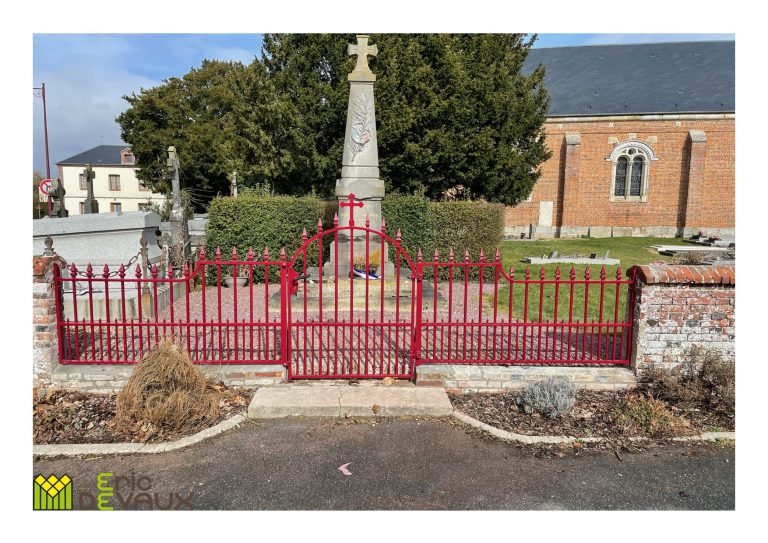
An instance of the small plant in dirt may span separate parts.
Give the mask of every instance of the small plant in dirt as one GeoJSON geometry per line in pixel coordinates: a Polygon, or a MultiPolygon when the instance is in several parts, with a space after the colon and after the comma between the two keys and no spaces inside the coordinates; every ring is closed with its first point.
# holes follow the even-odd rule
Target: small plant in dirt
{"type": "Polygon", "coordinates": [[[116,430],[130,436],[141,435],[147,440],[154,438],[170,438],[197,431],[215,422],[219,414],[221,395],[211,380],[206,378],[197,367],[193,365],[181,346],[166,338],[158,346],[143,357],[118,395],[116,401],[116,430]]]}
{"type": "Polygon", "coordinates": [[[705,258],[704,254],[697,252],[690,252],[676,258],[672,260],[674,264],[685,265],[700,265],[704,262],[705,258]]]}
{"type": "Polygon", "coordinates": [[[574,406],[576,394],[576,389],[573,383],[564,378],[549,377],[551,378],[533,383],[523,390],[520,399],[521,404],[525,413],[538,413],[550,418],[560,417],[568,413],[574,406]]]}
{"type": "Polygon", "coordinates": [[[678,366],[670,369],[662,368],[652,368],[648,375],[649,387],[659,397],[670,402],[686,404],[692,407],[704,408],[728,417],[735,416],[735,366],[733,362],[726,359],[721,352],[715,349],[695,345],[686,349],[683,354],[683,362],[678,366]]]}
{"type": "Polygon", "coordinates": [[[631,395],[622,400],[613,412],[615,422],[622,433],[632,435],[646,435],[652,437],[662,437],[675,434],[689,425],[686,421],[674,415],[663,401],[649,394],[645,395],[631,395]]]}

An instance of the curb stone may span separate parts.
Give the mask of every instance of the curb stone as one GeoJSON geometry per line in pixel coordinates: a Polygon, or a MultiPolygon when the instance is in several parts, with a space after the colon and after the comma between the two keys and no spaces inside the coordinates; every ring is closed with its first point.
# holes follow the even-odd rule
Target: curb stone
{"type": "Polygon", "coordinates": [[[97,455],[122,454],[133,454],[137,453],[152,454],[177,450],[200,442],[238,426],[249,419],[244,414],[238,414],[198,433],[170,442],[152,444],[132,443],[89,444],[39,445],[33,445],[33,456],[47,457],[64,456],[97,455]]]}
{"type": "MultiPolygon", "coordinates": [[[[452,416],[472,427],[486,432],[493,436],[505,441],[515,441],[528,444],[545,443],[553,444],[578,442],[587,443],[594,443],[608,441],[610,438],[598,437],[591,437],[579,438],[568,436],[532,436],[514,433],[497,428],[489,425],[465,414],[455,409],[452,416]]],[[[735,432],[704,432],[698,435],[672,438],[672,441],[680,442],[695,441],[713,441],[724,439],[735,440],[735,432]]],[[[629,441],[643,441],[651,439],[644,437],[630,437],[629,441]]]]}
{"type": "MultiPolygon", "coordinates": [[[[177,450],[203,441],[238,426],[249,419],[246,415],[238,414],[210,428],[172,442],[151,444],[133,443],[41,445],[33,445],[33,456],[46,457],[120,454],[153,454],[177,450]]],[[[454,409],[452,416],[470,426],[481,430],[501,440],[521,442],[527,444],[545,443],[552,444],[577,442],[592,443],[607,441],[609,438],[595,437],[578,438],[569,436],[531,436],[505,431],[482,422],[454,409]]],[[[671,440],[679,442],[694,441],[714,441],[722,439],[735,440],[735,432],[705,432],[697,436],[676,437],[671,440]]],[[[643,437],[630,437],[630,441],[642,441],[650,439],[643,437]]]]}

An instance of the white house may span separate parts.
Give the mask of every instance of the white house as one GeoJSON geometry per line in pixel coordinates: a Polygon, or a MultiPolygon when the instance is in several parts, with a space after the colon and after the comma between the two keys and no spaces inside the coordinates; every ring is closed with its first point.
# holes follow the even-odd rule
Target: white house
{"type": "Polygon", "coordinates": [[[162,205],[164,198],[163,194],[153,192],[137,179],[136,174],[135,158],[130,148],[123,145],[101,145],[58,162],[59,178],[63,183],[65,191],[65,205],[71,216],[82,214],[85,200],[87,196],[87,186],[83,172],[87,164],[91,164],[95,175],[93,183],[94,195],[98,202],[100,213],[135,211],[142,210],[149,210],[152,202],[162,205]]]}

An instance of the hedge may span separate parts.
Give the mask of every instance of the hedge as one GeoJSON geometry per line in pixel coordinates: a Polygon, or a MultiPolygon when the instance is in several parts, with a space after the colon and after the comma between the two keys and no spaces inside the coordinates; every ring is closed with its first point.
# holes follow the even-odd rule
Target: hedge
{"type": "MultiPolygon", "coordinates": [[[[221,247],[222,259],[228,259],[233,246],[237,248],[239,260],[244,260],[249,247],[253,248],[256,260],[262,260],[264,248],[269,247],[270,261],[278,261],[280,249],[284,246],[288,259],[301,247],[301,233],[305,227],[310,237],[316,233],[318,217],[323,219],[324,228],[329,228],[332,224],[334,208],[326,201],[313,197],[267,196],[252,194],[235,197],[218,197],[212,200],[208,210],[208,222],[206,228],[206,251],[208,259],[212,261],[216,247],[221,247]]],[[[308,251],[308,265],[317,267],[317,255],[315,251],[308,251]]],[[[256,266],[256,280],[262,280],[261,268],[256,266]]],[[[330,244],[331,238],[324,239],[327,248],[330,244]]],[[[222,268],[223,274],[227,274],[230,270],[222,268]]]]}
{"type": "MultiPolygon", "coordinates": [[[[248,194],[236,198],[219,196],[210,203],[206,233],[206,250],[211,260],[216,247],[221,247],[223,258],[227,258],[233,246],[237,248],[239,257],[243,260],[249,247],[253,247],[259,261],[265,246],[269,247],[271,260],[277,260],[280,248],[284,246],[289,259],[301,245],[301,231],[306,227],[310,236],[316,233],[317,219],[321,216],[325,230],[332,227],[333,215],[337,208],[336,200],[323,200],[313,197],[267,196],[248,194]]],[[[432,202],[422,197],[393,195],[385,197],[382,203],[382,214],[387,222],[387,234],[394,238],[399,228],[402,235],[402,245],[415,261],[419,247],[423,252],[425,261],[433,258],[435,247],[440,251],[440,261],[447,261],[450,248],[454,248],[457,260],[464,260],[464,249],[469,249],[471,259],[476,260],[482,247],[490,261],[503,239],[504,205],[473,201],[432,202]]],[[[318,266],[316,249],[308,251],[308,266],[318,266]]],[[[324,254],[330,254],[328,248],[333,237],[329,235],[324,240],[324,254]]],[[[390,257],[394,255],[390,246],[390,257]]],[[[257,280],[263,277],[257,273],[257,280]]]]}
{"type": "Polygon", "coordinates": [[[399,227],[402,235],[402,245],[415,260],[418,249],[422,249],[425,260],[431,260],[434,255],[434,249],[438,249],[441,261],[447,261],[450,248],[454,249],[457,260],[463,260],[465,248],[469,250],[471,260],[475,260],[479,257],[480,249],[484,249],[487,258],[492,259],[496,248],[500,247],[503,237],[504,205],[477,201],[432,202],[417,196],[394,196],[383,199],[382,214],[387,222],[387,233],[394,237],[399,227]]]}

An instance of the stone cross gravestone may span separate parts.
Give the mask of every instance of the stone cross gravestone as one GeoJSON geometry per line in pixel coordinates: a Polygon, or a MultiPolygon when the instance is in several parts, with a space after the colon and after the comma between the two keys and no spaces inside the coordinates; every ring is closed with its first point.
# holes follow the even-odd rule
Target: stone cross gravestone
{"type": "MultiPolygon", "coordinates": [[[[335,195],[340,202],[347,200],[349,194],[354,194],[356,198],[362,201],[362,209],[355,209],[355,225],[364,227],[366,215],[370,221],[370,228],[376,230],[381,229],[381,201],[385,194],[384,183],[379,177],[374,91],[375,76],[368,65],[368,56],[377,56],[378,52],[377,46],[368,44],[369,36],[361,34],[357,36],[357,44],[348,44],[347,51],[348,55],[357,55],[357,61],[353,70],[348,76],[350,89],[342,163],[341,177],[336,183],[335,195]]],[[[365,255],[365,232],[357,231],[351,241],[347,232],[339,234],[338,261],[338,277],[349,277],[351,270],[349,259],[349,244],[354,243],[354,255],[365,255]]],[[[340,205],[338,214],[340,227],[349,225],[351,207],[340,205]]],[[[324,275],[331,277],[335,269],[333,259],[324,268],[324,275]]],[[[386,273],[392,270],[392,264],[388,262],[388,255],[385,249],[383,259],[386,273]]],[[[378,236],[371,236],[370,240],[371,246],[376,247],[380,240],[378,236]]],[[[333,246],[330,252],[333,258],[334,252],[333,246]]]]}
{"type": "Polygon", "coordinates": [[[87,189],[87,196],[84,205],[83,214],[95,214],[99,213],[98,201],[94,198],[93,182],[95,175],[91,164],[87,164],[82,174],[85,178],[87,189]]]}
{"type": "Polygon", "coordinates": [[[52,216],[61,218],[65,218],[69,216],[69,213],[65,206],[65,198],[66,192],[60,178],[52,181],[50,195],[51,195],[53,202],[52,216]]]}
{"type": "Polygon", "coordinates": [[[189,256],[189,239],[186,212],[181,198],[179,172],[179,160],[174,146],[168,146],[168,155],[167,166],[172,185],[172,208],[170,216],[171,234],[171,252],[170,257],[171,263],[176,276],[180,275],[184,263],[189,256]]]}

